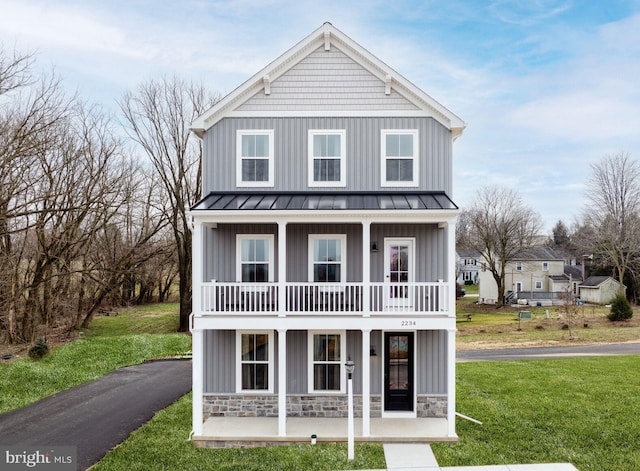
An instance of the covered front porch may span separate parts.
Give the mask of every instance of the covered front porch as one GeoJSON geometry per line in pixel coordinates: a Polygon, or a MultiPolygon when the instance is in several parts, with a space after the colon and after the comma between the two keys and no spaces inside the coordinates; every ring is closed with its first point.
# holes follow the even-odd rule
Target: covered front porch
{"type": "MultiPolygon", "coordinates": [[[[204,422],[201,435],[193,435],[193,442],[196,447],[218,448],[225,447],[249,447],[271,445],[284,445],[306,443],[311,443],[311,437],[315,434],[317,443],[347,442],[347,418],[329,418],[287,417],[286,422],[286,436],[279,435],[278,418],[264,417],[210,417],[204,422]]],[[[410,419],[394,418],[370,418],[370,435],[363,437],[362,418],[354,418],[355,427],[354,436],[356,442],[411,443],[426,443],[438,441],[457,441],[457,436],[448,435],[448,418],[414,418],[410,419]]]]}

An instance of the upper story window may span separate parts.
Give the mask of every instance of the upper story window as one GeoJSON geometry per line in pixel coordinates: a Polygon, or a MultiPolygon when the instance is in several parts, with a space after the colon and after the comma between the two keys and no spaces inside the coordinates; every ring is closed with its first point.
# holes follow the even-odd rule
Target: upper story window
{"type": "Polygon", "coordinates": [[[542,271],[549,271],[549,262],[542,262],[542,271]]]}
{"type": "Polygon", "coordinates": [[[537,290],[541,290],[542,288],[542,281],[536,281],[535,284],[535,289],[537,290]]]}
{"type": "Polygon", "coordinates": [[[262,282],[266,283],[273,280],[273,264],[272,255],[274,251],[274,235],[247,234],[247,235],[237,234],[236,239],[237,262],[236,277],[237,281],[249,283],[255,282],[258,283],[262,282]]]}
{"type": "Polygon", "coordinates": [[[346,134],[344,130],[309,130],[308,143],[309,167],[309,186],[314,187],[338,187],[346,185],[346,163],[346,150],[345,136],[346,134]]]}
{"type": "Polygon", "coordinates": [[[381,186],[418,186],[418,130],[381,130],[382,174],[381,186]]]}
{"type": "Polygon", "coordinates": [[[269,187],[274,185],[274,135],[273,130],[237,130],[237,137],[236,147],[237,157],[237,164],[236,171],[238,187],[269,187]]]}
{"type": "Polygon", "coordinates": [[[309,235],[309,281],[318,282],[340,283],[346,280],[346,235],[309,235]]]}
{"type": "Polygon", "coordinates": [[[522,262],[516,262],[516,271],[522,271],[523,269],[523,267],[522,262]]]}

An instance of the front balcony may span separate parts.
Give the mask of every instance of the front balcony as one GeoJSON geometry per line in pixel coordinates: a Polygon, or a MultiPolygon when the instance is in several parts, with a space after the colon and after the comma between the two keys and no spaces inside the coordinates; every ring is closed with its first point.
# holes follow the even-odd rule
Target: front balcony
{"type": "Polygon", "coordinates": [[[449,283],[442,281],[434,282],[391,283],[310,283],[306,282],[270,283],[232,283],[210,282],[201,284],[201,303],[203,315],[224,315],[273,316],[284,317],[288,316],[341,315],[349,316],[360,315],[364,317],[380,315],[405,315],[441,316],[450,314],[449,297],[449,283]]]}

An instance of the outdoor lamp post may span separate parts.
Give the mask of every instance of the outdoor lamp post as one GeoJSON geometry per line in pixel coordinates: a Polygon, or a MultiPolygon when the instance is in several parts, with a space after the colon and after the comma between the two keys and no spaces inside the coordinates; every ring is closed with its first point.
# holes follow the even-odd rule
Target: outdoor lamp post
{"type": "Polygon", "coordinates": [[[348,376],[347,388],[348,396],[348,460],[354,460],[354,425],[353,402],[353,396],[352,377],[355,367],[355,363],[349,358],[344,365],[348,376]]]}

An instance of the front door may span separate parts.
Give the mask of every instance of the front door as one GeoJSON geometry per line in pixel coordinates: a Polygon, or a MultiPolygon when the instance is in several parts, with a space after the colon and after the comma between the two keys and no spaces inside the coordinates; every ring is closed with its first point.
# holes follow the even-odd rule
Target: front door
{"type": "Polygon", "coordinates": [[[384,411],[413,411],[414,407],[414,368],[413,364],[414,360],[414,332],[386,332],[384,335],[385,347],[384,370],[384,411]]]}
{"type": "Polygon", "coordinates": [[[412,300],[412,293],[409,284],[414,281],[414,263],[413,252],[414,240],[407,238],[400,238],[396,239],[385,239],[385,281],[390,284],[387,291],[387,306],[400,307],[410,307],[412,300]]]}

